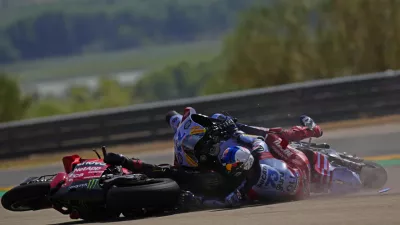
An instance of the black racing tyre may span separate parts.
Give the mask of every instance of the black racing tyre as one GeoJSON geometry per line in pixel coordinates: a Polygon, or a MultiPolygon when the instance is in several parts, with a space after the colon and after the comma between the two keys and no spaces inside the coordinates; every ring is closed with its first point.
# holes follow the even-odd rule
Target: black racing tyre
{"type": "Polygon", "coordinates": [[[23,211],[38,210],[47,208],[51,208],[51,204],[48,200],[47,196],[50,190],[50,183],[46,182],[42,182],[38,183],[34,183],[23,185],[17,186],[8,191],[2,196],[1,201],[2,206],[6,209],[12,211],[23,211]]]}
{"type": "Polygon", "coordinates": [[[146,184],[140,184],[132,186],[118,187],[114,186],[108,191],[107,196],[106,203],[108,208],[113,211],[120,211],[122,212],[127,210],[145,208],[170,208],[176,206],[178,202],[181,191],[179,186],[176,182],[171,179],[154,179],[154,182],[146,184]]]}
{"type": "Polygon", "coordinates": [[[363,183],[365,188],[378,189],[383,187],[386,183],[388,178],[387,171],[382,166],[377,163],[370,161],[365,161],[363,162],[367,165],[362,168],[360,175],[360,177],[363,183]]]}

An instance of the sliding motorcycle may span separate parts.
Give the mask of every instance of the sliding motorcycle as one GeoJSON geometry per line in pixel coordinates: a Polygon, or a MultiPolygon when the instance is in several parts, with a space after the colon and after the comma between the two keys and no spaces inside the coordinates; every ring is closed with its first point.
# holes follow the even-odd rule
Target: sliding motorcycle
{"type": "MultiPolygon", "coordinates": [[[[132,216],[140,212],[152,210],[175,210],[181,194],[181,188],[174,180],[167,178],[150,178],[144,174],[137,173],[133,173],[119,166],[106,164],[97,152],[98,159],[84,159],[77,155],[67,156],[62,159],[64,167],[64,171],[57,174],[26,178],[22,183],[6,192],[1,199],[2,206],[6,209],[12,211],[22,211],[39,210],[51,208],[55,209],[63,214],[79,213],[79,218],[87,220],[105,219],[118,217],[121,213],[126,216],[132,216]]],[[[102,150],[104,157],[106,154],[106,150],[104,146],[102,150]]]]}

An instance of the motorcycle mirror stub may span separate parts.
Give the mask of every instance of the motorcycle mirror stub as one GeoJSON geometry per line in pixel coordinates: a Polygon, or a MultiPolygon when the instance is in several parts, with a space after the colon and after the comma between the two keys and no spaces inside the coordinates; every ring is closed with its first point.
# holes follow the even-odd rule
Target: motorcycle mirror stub
{"type": "Polygon", "coordinates": [[[101,157],[97,151],[98,150],[94,149],[93,150],[96,154],[99,159],[101,159],[101,157]]]}
{"type": "Polygon", "coordinates": [[[106,148],[107,147],[103,146],[102,146],[101,150],[102,148],[103,158],[105,158],[107,153],[106,148]]]}

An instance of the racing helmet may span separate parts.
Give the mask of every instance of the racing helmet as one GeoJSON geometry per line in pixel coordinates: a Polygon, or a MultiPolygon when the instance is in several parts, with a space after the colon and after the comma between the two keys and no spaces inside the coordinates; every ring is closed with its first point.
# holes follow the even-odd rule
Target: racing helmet
{"type": "Polygon", "coordinates": [[[228,147],[223,153],[221,157],[221,163],[225,168],[226,173],[230,175],[237,176],[239,176],[248,171],[252,166],[254,162],[254,158],[251,153],[248,149],[240,146],[234,146],[232,147],[228,147]]]}

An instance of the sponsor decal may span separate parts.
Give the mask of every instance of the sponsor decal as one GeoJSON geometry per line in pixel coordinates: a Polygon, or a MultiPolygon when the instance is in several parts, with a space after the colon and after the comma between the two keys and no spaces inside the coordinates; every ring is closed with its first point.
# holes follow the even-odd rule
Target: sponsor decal
{"type": "Polygon", "coordinates": [[[97,167],[85,166],[87,167],[83,167],[74,169],[74,172],[90,171],[95,171],[100,170],[103,168],[99,166],[97,167]]]}
{"type": "Polygon", "coordinates": [[[191,166],[193,167],[197,167],[198,165],[198,163],[187,154],[185,154],[185,158],[187,163],[191,166]]]}
{"type": "Polygon", "coordinates": [[[99,179],[91,179],[88,183],[87,188],[90,189],[97,188],[101,187],[99,185],[99,179]]]}
{"type": "Polygon", "coordinates": [[[277,140],[275,141],[274,142],[275,146],[279,148],[277,149],[273,148],[278,155],[283,158],[286,159],[290,157],[294,154],[290,149],[286,148],[282,148],[281,144],[280,146],[281,140],[277,140]]]}
{"type": "Polygon", "coordinates": [[[204,134],[206,130],[204,130],[206,129],[199,126],[195,126],[191,128],[190,133],[192,135],[204,134]]]}
{"type": "Polygon", "coordinates": [[[90,166],[104,166],[107,164],[103,162],[84,162],[79,164],[78,163],[77,167],[90,166]]]}
{"type": "Polygon", "coordinates": [[[258,182],[256,186],[260,188],[262,187],[265,182],[267,178],[267,176],[268,170],[266,166],[263,166],[262,168],[260,181],[258,182]]]}
{"type": "Polygon", "coordinates": [[[257,184],[256,186],[260,188],[263,186],[266,187],[270,187],[279,191],[283,191],[284,177],[284,173],[273,170],[268,169],[266,166],[263,166],[260,180],[257,184]]]}
{"type": "Polygon", "coordinates": [[[69,189],[76,189],[85,188],[89,185],[86,183],[82,183],[84,184],[79,184],[70,186],[69,189]]]}
{"type": "Polygon", "coordinates": [[[190,126],[192,122],[191,120],[187,120],[189,121],[185,122],[184,127],[184,129],[188,129],[190,126]]]}
{"type": "Polygon", "coordinates": [[[67,176],[70,178],[77,178],[82,177],[85,175],[82,173],[72,173],[67,176]]]}
{"type": "Polygon", "coordinates": [[[294,179],[290,181],[289,182],[289,183],[286,189],[287,192],[294,194],[297,192],[298,184],[299,186],[299,181],[298,176],[299,178],[299,174],[296,170],[296,176],[290,175],[290,178],[294,179]]]}
{"type": "Polygon", "coordinates": [[[283,191],[284,177],[284,173],[282,172],[278,173],[280,174],[278,182],[276,186],[276,190],[281,191],[283,191]]]}
{"type": "Polygon", "coordinates": [[[227,149],[225,149],[222,155],[222,161],[226,163],[234,162],[237,160],[232,159],[232,155],[233,155],[235,154],[233,152],[233,154],[232,153],[229,149],[228,147],[227,149]]]}
{"type": "Polygon", "coordinates": [[[276,189],[277,187],[277,182],[279,181],[280,175],[277,171],[273,170],[268,170],[267,179],[265,183],[265,186],[271,186],[271,187],[276,189]]]}

